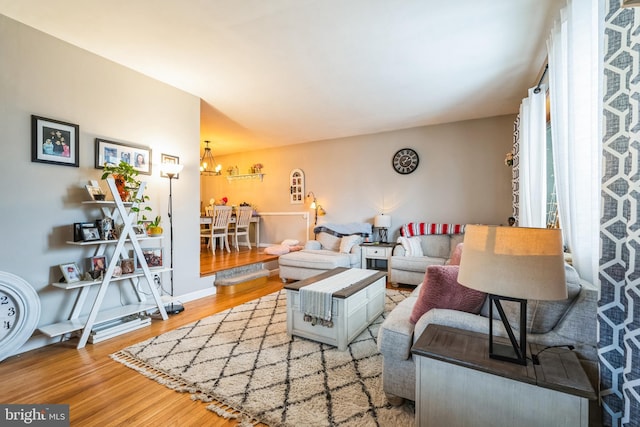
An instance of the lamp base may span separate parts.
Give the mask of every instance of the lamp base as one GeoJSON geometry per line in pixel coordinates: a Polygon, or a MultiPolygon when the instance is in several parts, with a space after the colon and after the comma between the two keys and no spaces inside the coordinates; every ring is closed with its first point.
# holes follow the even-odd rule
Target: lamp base
{"type": "Polygon", "coordinates": [[[514,298],[489,294],[489,299],[490,303],[489,310],[489,358],[515,363],[526,366],[527,364],[526,323],[527,299],[514,298]],[[501,304],[501,300],[512,301],[520,304],[520,321],[519,325],[520,331],[520,339],[518,343],[512,328],[501,304]],[[506,345],[494,342],[493,329],[493,309],[494,305],[498,312],[501,320],[509,338],[511,345],[506,345]]]}
{"type": "Polygon", "coordinates": [[[180,312],[184,311],[184,307],[182,304],[178,303],[170,303],[166,305],[165,306],[165,311],[166,311],[168,315],[172,315],[182,313],[180,312]]]}
{"type": "Polygon", "coordinates": [[[388,237],[386,228],[379,228],[379,232],[380,242],[383,243],[387,243],[387,239],[388,237]]]}

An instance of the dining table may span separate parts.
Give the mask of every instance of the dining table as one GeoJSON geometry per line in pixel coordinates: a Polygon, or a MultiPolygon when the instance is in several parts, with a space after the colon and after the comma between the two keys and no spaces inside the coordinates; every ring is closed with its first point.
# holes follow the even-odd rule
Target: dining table
{"type": "MultiPolygon", "coordinates": [[[[250,220],[250,224],[254,224],[255,234],[255,242],[252,242],[252,246],[254,243],[257,249],[259,247],[260,235],[260,215],[253,215],[250,220]]],[[[213,223],[214,217],[200,214],[200,225],[209,225],[213,223]]],[[[233,214],[230,221],[231,224],[235,224],[236,220],[235,214],[233,214]]]]}

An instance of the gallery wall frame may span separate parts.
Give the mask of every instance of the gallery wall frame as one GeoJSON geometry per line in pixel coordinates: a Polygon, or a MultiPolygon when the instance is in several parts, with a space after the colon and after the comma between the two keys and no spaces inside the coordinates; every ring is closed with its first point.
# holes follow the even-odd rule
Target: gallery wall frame
{"type": "Polygon", "coordinates": [[[32,132],[32,162],[44,163],[75,167],[79,167],[79,125],[33,115],[31,116],[32,132]]]}
{"type": "MultiPolygon", "coordinates": [[[[162,152],[160,163],[179,164],[179,157],[163,153],[162,152]]],[[[161,170],[160,175],[160,176],[164,178],[168,178],[168,175],[161,170]]],[[[179,179],[179,173],[172,178],[175,179],[179,179]]]]}
{"type": "Polygon", "coordinates": [[[152,152],[151,148],[139,145],[112,141],[107,140],[100,138],[95,138],[95,169],[103,169],[105,163],[116,165],[120,163],[121,160],[133,166],[140,174],[151,175],[152,171],[152,152]]]}

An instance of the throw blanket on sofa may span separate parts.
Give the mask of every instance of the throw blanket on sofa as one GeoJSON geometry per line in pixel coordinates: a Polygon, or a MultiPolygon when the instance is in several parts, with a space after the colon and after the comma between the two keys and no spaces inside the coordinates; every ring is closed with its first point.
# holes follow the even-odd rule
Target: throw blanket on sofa
{"type": "Polygon", "coordinates": [[[372,234],[372,227],[370,223],[358,223],[336,224],[327,223],[314,228],[314,233],[317,234],[321,232],[325,232],[332,235],[339,237],[344,237],[342,236],[357,234],[362,236],[366,236],[372,234]]]}
{"type": "Polygon", "coordinates": [[[405,237],[409,237],[421,235],[442,234],[463,234],[466,226],[462,224],[444,224],[411,222],[404,225],[400,228],[400,234],[405,237]]]}

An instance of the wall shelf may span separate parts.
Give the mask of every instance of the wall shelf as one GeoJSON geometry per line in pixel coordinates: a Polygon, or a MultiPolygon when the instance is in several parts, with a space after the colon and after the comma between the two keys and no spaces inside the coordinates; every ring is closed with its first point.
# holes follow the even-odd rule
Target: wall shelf
{"type": "Polygon", "coordinates": [[[252,174],[247,174],[231,175],[227,175],[228,182],[229,181],[249,179],[260,179],[261,183],[263,180],[263,176],[266,174],[262,173],[256,173],[252,174]]]}

